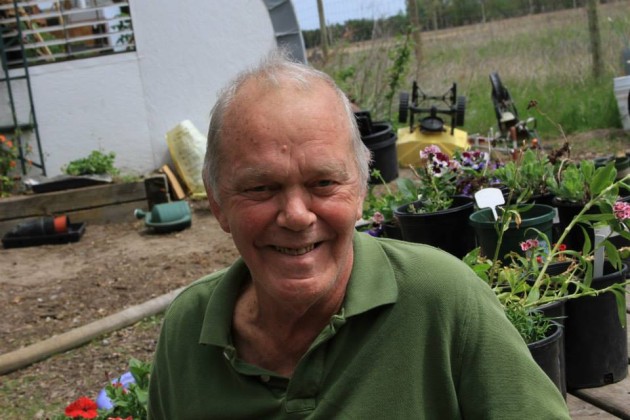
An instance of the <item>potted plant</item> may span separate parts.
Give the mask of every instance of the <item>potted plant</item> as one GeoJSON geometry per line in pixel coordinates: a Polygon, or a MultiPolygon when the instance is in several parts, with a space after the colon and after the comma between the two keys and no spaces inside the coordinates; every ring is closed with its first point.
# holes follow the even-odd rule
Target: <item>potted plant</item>
{"type": "MultiPolygon", "coordinates": [[[[540,240],[530,239],[520,243],[522,253],[511,252],[507,261],[496,258],[490,259],[483,256],[478,247],[463,259],[495,292],[507,315],[529,345],[549,338],[549,334],[556,330],[546,317],[541,315],[551,304],[566,301],[566,307],[567,367],[566,372],[567,384],[571,389],[609,381],[617,381],[623,378],[627,372],[627,354],[625,324],[625,288],[628,283],[625,279],[626,268],[621,258],[624,252],[630,254],[630,249],[617,250],[606,238],[597,244],[587,243],[581,252],[566,248],[563,242],[574,228],[581,223],[591,223],[597,226],[607,226],[611,231],[630,239],[630,204],[618,201],[609,211],[594,215],[587,212],[593,205],[605,208],[609,195],[621,187],[627,187],[630,180],[629,176],[615,182],[605,179],[592,183],[591,197],[577,215],[569,223],[556,243],[551,243],[548,236],[539,231],[540,240]],[[589,365],[588,373],[590,377],[579,382],[572,378],[573,372],[584,372],[583,365],[589,365]],[[598,251],[606,249],[606,268],[603,276],[597,275],[598,267],[604,261],[598,251]],[[596,349],[584,350],[583,341],[595,342],[596,349]],[[553,265],[559,261],[566,263],[559,270],[553,265]],[[574,340],[583,344],[569,349],[574,340]],[[597,308],[585,310],[583,306],[593,304],[597,308]],[[580,322],[584,317],[589,318],[589,324],[585,325],[580,322]],[[580,305],[575,309],[569,307],[574,302],[580,305]],[[598,340],[592,340],[596,329],[598,340]],[[615,366],[612,373],[609,366],[615,366]]],[[[509,219],[502,218],[500,235],[508,229],[509,219]]],[[[552,377],[562,390],[563,380],[552,377]]],[[[614,172],[606,172],[610,176],[615,177],[614,172]]],[[[559,359],[556,363],[561,365],[563,361],[559,359]]]]}
{"type": "Polygon", "coordinates": [[[482,254],[495,260],[505,260],[509,258],[510,253],[518,252],[524,254],[519,244],[527,240],[539,239],[547,244],[551,243],[548,238],[552,238],[552,229],[555,212],[553,207],[541,204],[517,204],[510,204],[498,208],[496,219],[492,208],[484,208],[476,210],[469,215],[469,223],[472,227],[476,238],[481,250],[482,254]]]}
{"type": "Polygon", "coordinates": [[[463,173],[461,164],[441,151],[439,147],[433,145],[427,147],[419,153],[421,165],[417,168],[412,168],[417,180],[417,198],[400,206],[394,210],[394,215],[400,226],[403,240],[436,246],[460,258],[474,247],[474,239],[467,221],[468,216],[473,210],[473,203],[471,198],[457,194],[458,188],[458,177],[463,173]]]}
{"type": "Polygon", "coordinates": [[[517,202],[525,203],[532,200],[539,204],[551,204],[550,193],[547,184],[547,178],[553,177],[553,169],[548,156],[543,150],[539,149],[527,149],[516,154],[516,159],[510,161],[495,170],[492,175],[500,185],[515,193],[517,202]]]}
{"type": "Polygon", "coordinates": [[[553,205],[557,208],[560,230],[566,229],[572,219],[581,213],[594,215],[591,219],[583,217],[580,229],[574,229],[566,236],[565,243],[570,249],[581,250],[586,240],[593,242],[594,234],[592,227],[592,221],[597,220],[596,213],[611,213],[613,206],[621,191],[630,189],[627,182],[628,176],[617,180],[617,172],[613,163],[609,161],[607,165],[596,168],[594,161],[588,160],[582,160],[578,162],[572,162],[568,160],[562,160],[555,169],[552,177],[547,178],[547,185],[553,196],[553,205]],[[605,196],[599,194],[605,189],[605,196]],[[597,195],[599,199],[593,200],[597,195]]]}
{"type": "Polygon", "coordinates": [[[364,203],[363,209],[362,220],[358,227],[359,230],[365,231],[374,236],[382,236],[397,239],[402,239],[402,237],[398,223],[394,216],[394,210],[401,205],[416,199],[418,195],[417,186],[412,179],[404,178],[398,178],[393,189],[384,178],[378,169],[371,170],[371,178],[380,180],[380,184],[376,185],[370,184],[364,203]]]}

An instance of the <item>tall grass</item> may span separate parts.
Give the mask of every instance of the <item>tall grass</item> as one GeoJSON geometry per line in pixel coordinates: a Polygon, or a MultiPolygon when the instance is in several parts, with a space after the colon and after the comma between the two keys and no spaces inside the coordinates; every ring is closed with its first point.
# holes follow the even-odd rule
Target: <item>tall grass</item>
{"type": "MultiPolygon", "coordinates": [[[[424,92],[433,95],[445,93],[453,82],[457,82],[458,94],[468,97],[464,129],[470,133],[486,134],[491,127],[496,129],[497,123],[491,99],[491,87],[488,76],[492,71],[497,71],[514,100],[521,119],[531,116],[537,117],[539,133],[544,137],[558,137],[557,126],[526,108],[530,100],[536,100],[540,109],[552,120],[561,125],[567,134],[602,128],[614,128],[622,126],[613,89],[613,78],[623,76],[621,54],[624,47],[629,47],[630,23],[630,1],[626,0],[598,6],[605,74],[599,81],[592,78],[590,47],[586,12],[583,8],[511,19],[457,28],[423,33],[423,61],[418,65],[412,56],[409,70],[399,86],[400,90],[409,91],[415,79],[424,92]]],[[[328,63],[311,63],[335,77],[362,108],[370,110],[375,118],[396,121],[396,115],[389,115],[383,96],[387,89],[387,74],[393,63],[390,52],[400,45],[402,39],[375,40],[369,43],[337,45],[328,63]]]]}

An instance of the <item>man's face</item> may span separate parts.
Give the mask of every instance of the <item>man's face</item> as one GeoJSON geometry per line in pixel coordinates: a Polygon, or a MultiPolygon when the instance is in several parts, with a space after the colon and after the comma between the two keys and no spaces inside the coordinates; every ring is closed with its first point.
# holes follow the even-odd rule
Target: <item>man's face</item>
{"type": "Polygon", "coordinates": [[[318,81],[318,86],[305,92],[291,86],[266,90],[249,83],[241,89],[236,101],[225,116],[219,184],[219,204],[209,194],[212,210],[224,230],[231,233],[236,246],[249,268],[257,290],[281,302],[315,301],[333,290],[339,279],[348,279],[352,265],[352,238],[355,223],[361,216],[363,191],[357,167],[354,162],[349,130],[342,106],[330,87],[318,81]]]}

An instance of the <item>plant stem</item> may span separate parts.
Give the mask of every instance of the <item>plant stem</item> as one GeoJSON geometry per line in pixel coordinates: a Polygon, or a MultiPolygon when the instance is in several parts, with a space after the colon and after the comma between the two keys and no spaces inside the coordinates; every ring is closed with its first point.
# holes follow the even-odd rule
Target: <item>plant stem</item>
{"type": "Polygon", "coordinates": [[[577,215],[575,216],[564,230],[558,240],[548,254],[544,261],[543,267],[542,267],[534,284],[533,288],[539,288],[548,267],[557,253],[560,246],[566,238],[569,233],[579,221],[582,216],[610,191],[620,185],[625,185],[626,180],[630,181],[630,174],[618,181],[613,183],[600,192],[595,198],[591,198],[583,207],[577,215]]]}

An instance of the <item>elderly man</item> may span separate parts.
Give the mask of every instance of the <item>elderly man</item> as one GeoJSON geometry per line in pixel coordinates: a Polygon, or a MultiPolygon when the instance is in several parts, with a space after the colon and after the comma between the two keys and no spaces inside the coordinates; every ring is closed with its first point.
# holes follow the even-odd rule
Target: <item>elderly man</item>
{"type": "Polygon", "coordinates": [[[368,177],[369,152],[361,142],[349,101],[328,76],[309,67],[291,62],[273,52],[261,65],[238,76],[221,95],[212,112],[204,175],[210,206],[222,228],[232,236],[241,256],[231,267],[197,281],[178,296],[167,311],[153,365],[149,401],[149,418],[178,419],[346,418],[369,419],[398,419],[421,418],[450,419],[569,418],[566,405],[558,390],[533,361],[524,342],[506,318],[492,291],[455,257],[428,246],[376,238],[355,232],[354,223],[360,218],[368,177]]]}

